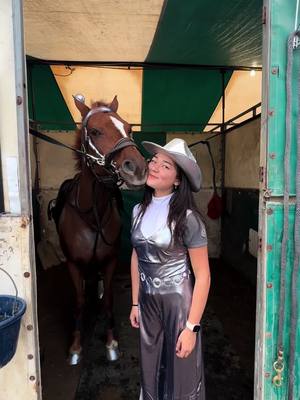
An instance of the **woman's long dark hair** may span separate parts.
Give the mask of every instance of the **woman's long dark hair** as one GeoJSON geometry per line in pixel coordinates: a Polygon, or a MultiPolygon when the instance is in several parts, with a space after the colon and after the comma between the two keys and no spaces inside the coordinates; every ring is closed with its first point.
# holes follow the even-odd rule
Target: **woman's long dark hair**
{"type": "MultiPolygon", "coordinates": [[[[176,164],[177,172],[177,176],[180,182],[179,186],[175,190],[170,202],[169,212],[168,219],[168,226],[172,232],[174,226],[173,236],[174,242],[177,244],[182,243],[183,238],[183,234],[185,230],[186,226],[186,213],[188,209],[192,210],[195,213],[203,220],[203,218],[195,202],[189,182],[186,176],[180,168],[176,164]]],[[[140,207],[140,216],[142,217],[151,201],[154,191],[154,189],[146,185],[145,188],[144,197],[140,207]]]]}

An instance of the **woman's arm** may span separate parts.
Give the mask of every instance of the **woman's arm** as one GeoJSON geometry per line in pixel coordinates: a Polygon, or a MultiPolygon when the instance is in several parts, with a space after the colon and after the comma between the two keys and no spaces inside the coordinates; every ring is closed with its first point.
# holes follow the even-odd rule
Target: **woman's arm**
{"type": "Polygon", "coordinates": [[[203,314],[207,300],[210,287],[210,272],[208,258],[207,246],[203,247],[193,248],[188,249],[193,270],[195,277],[195,283],[193,293],[192,302],[188,318],[188,321],[193,324],[199,324],[203,314]]]}
{"type": "MultiPolygon", "coordinates": [[[[188,249],[191,262],[195,277],[195,283],[192,298],[192,302],[188,317],[188,321],[192,324],[199,324],[203,314],[207,300],[210,286],[210,274],[208,258],[207,246],[202,247],[188,249]]],[[[181,333],[178,339],[176,347],[176,353],[178,357],[183,358],[187,357],[191,353],[195,346],[197,333],[193,332],[186,328],[181,333]]]]}
{"type": "Polygon", "coordinates": [[[135,328],[139,328],[138,307],[139,283],[138,259],[135,249],[133,249],[131,259],[131,272],[132,294],[132,304],[130,316],[131,325],[135,328]]]}

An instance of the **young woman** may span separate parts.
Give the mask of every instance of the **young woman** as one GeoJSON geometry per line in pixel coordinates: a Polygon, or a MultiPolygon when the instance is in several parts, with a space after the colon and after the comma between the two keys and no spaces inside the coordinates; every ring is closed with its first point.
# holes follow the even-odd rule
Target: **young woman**
{"type": "Polygon", "coordinates": [[[200,321],[205,307],[210,285],[210,276],[207,251],[207,241],[205,228],[194,202],[192,192],[200,190],[201,178],[200,169],[186,143],[181,139],[174,139],[163,147],[151,142],[143,142],[143,146],[153,157],[149,163],[149,170],[143,202],[135,207],[133,211],[132,236],[133,249],[131,263],[132,291],[132,304],[130,319],[132,326],[140,329],[141,393],[140,399],[147,400],[205,400],[205,395],[200,321]]]}

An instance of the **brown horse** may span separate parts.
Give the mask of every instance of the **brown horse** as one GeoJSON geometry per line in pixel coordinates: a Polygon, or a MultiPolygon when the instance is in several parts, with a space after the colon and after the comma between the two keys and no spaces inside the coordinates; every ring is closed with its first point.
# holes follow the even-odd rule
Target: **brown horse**
{"type": "Polygon", "coordinates": [[[144,159],[131,139],[131,126],[117,114],[118,102],[116,96],[110,104],[99,102],[93,103],[91,110],[84,102],[84,97],[77,94],[74,98],[76,106],[82,115],[82,126],[78,133],[77,150],[80,155],[78,163],[79,173],[71,180],[65,181],[61,187],[56,201],[56,205],[51,211],[56,223],[61,245],[67,260],[67,264],[76,292],[76,323],[73,335],[73,341],[69,350],[70,356],[70,364],[74,365],[79,363],[81,351],[81,322],[85,299],[84,288],[84,279],[86,272],[97,265],[104,268],[104,292],[103,301],[107,324],[107,353],[108,359],[117,359],[118,345],[114,337],[113,322],[113,310],[112,278],[117,262],[121,225],[121,221],[119,212],[120,198],[119,182],[125,182],[129,188],[139,188],[145,184],[147,167],[144,159]]]}

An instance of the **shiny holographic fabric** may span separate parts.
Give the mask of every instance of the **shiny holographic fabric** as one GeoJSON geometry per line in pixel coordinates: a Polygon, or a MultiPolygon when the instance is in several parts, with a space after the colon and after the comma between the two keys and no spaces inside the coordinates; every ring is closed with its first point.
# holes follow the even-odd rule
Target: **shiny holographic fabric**
{"type": "Polygon", "coordinates": [[[185,327],[191,305],[194,281],[187,250],[190,247],[199,247],[207,245],[205,229],[201,221],[191,213],[187,217],[187,231],[182,245],[174,245],[169,228],[165,225],[155,233],[146,238],[141,231],[141,219],[138,214],[133,218],[132,233],[132,244],[137,253],[139,266],[140,280],[139,300],[140,322],[140,344],[141,384],[142,390],[140,399],[145,400],[205,400],[205,394],[203,364],[201,345],[201,331],[197,335],[196,345],[190,356],[184,359],[178,358],[175,351],[177,339],[180,333],[185,327]]]}

